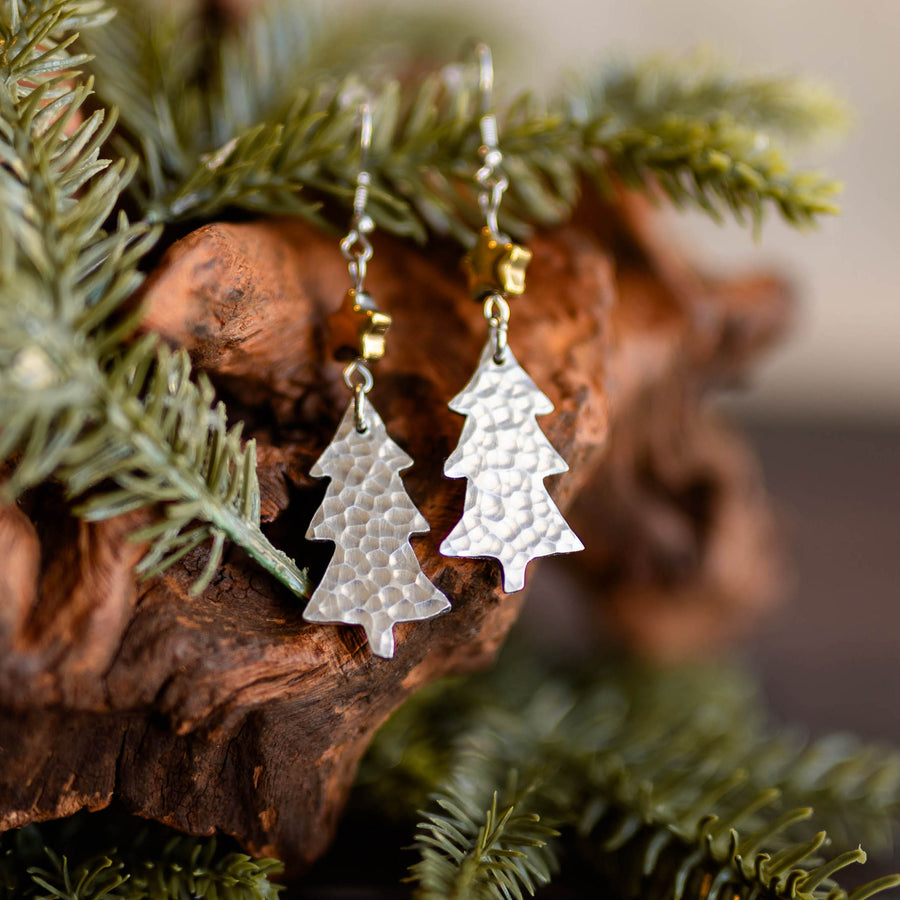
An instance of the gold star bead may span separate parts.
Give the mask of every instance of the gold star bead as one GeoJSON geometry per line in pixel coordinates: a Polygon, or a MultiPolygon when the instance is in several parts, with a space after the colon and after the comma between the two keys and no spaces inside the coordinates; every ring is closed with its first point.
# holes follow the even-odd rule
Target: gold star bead
{"type": "Polygon", "coordinates": [[[514,243],[501,240],[486,227],[481,230],[475,245],[464,257],[463,266],[468,278],[470,291],[476,299],[482,299],[485,294],[496,292],[514,296],[521,295],[525,289],[525,270],[532,257],[531,251],[514,243]]]}
{"type": "Polygon", "coordinates": [[[385,355],[386,345],[386,335],[392,322],[392,317],[388,314],[378,310],[372,298],[368,293],[351,289],[347,294],[341,308],[329,318],[329,326],[333,351],[336,358],[345,361],[356,357],[370,362],[380,359],[385,355]]]}

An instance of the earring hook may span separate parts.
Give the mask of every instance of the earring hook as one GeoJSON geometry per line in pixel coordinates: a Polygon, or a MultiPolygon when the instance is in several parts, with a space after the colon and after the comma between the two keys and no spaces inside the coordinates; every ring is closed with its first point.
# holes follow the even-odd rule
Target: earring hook
{"type": "Polygon", "coordinates": [[[475,49],[479,65],[480,127],[483,148],[481,152],[485,158],[485,163],[493,169],[501,162],[502,158],[499,153],[498,131],[496,117],[493,111],[493,96],[494,72],[491,48],[485,42],[479,42],[475,49]]]}
{"type": "Polygon", "coordinates": [[[350,274],[357,292],[363,292],[367,261],[372,257],[372,247],[367,235],[373,231],[374,223],[366,212],[371,176],[368,170],[368,161],[373,129],[373,118],[370,104],[364,101],[359,107],[360,168],[357,174],[353,205],[353,213],[349,231],[341,242],[341,249],[348,264],[350,274]]]}
{"type": "Polygon", "coordinates": [[[501,199],[508,185],[508,179],[500,168],[503,161],[503,156],[499,148],[498,128],[496,116],[493,110],[493,95],[494,73],[491,49],[485,42],[479,42],[475,48],[479,70],[480,118],[481,145],[479,152],[482,158],[482,164],[475,175],[475,180],[481,189],[478,200],[488,227],[492,234],[499,234],[498,213],[501,199]]]}
{"type": "Polygon", "coordinates": [[[366,396],[373,386],[373,378],[367,366],[368,361],[380,358],[384,352],[384,336],[390,324],[390,317],[380,311],[365,290],[365,279],[368,261],[372,258],[373,248],[368,236],[374,229],[374,222],[366,212],[371,176],[368,166],[373,130],[373,117],[370,103],[363,100],[358,109],[360,162],[353,201],[353,210],[349,231],[339,244],[347,263],[353,286],[348,295],[352,302],[354,313],[363,319],[358,328],[359,354],[344,370],[344,381],[354,394],[355,425],[358,433],[365,433],[367,429],[366,412],[366,396]]]}
{"type": "Polygon", "coordinates": [[[355,224],[358,227],[364,215],[371,178],[368,168],[368,162],[373,130],[373,118],[370,103],[364,102],[359,107],[360,166],[357,177],[353,208],[355,224]]]}
{"type": "Polygon", "coordinates": [[[494,73],[491,49],[486,43],[481,42],[476,45],[475,51],[478,57],[479,69],[479,88],[481,99],[481,109],[482,115],[489,113],[492,105],[494,73]]]}
{"type": "Polygon", "coordinates": [[[357,177],[357,187],[354,199],[354,216],[359,219],[364,215],[365,207],[368,196],[368,189],[371,178],[368,169],[368,160],[371,144],[373,129],[373,118],[370,103],[364,102],[359,106],[360,167],[357,177]]]}

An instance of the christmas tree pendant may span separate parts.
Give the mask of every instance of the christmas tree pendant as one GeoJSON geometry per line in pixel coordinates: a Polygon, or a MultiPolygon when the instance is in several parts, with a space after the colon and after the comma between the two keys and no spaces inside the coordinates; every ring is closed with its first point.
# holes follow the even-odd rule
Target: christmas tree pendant
{"type": "Polygon", "coordinates": [[[568,471],[568,465],[547,440],[534,417],[552,412],[553,406],[518,363],[507,346],[498,363],[495,339],[488,340],[478,367],[469,384],[448,404],[453,411],[467,416],[459,443],[445,464],[444,473],[449,478],[469,478],[463,516],[441,545],[441,553],[448,556],[497,558],[503,568],[503,591],[514,592],[524,588],[526,564],[532,559],[553,554],[573,552],[585,549],[547,493],[543,478],[568,471]]]}
{"type": "MultiPolygon", "coordinates": [[[[360,167],[357,178],[350,229],[340,244],[353,285],[345,300],[345,309],[334,320],[343,326],[333,329],[332,340],[340,345],[348,341],[354,357],[344,371],[344,380],[353,397],[333,440],[311,469],[311,476],[331,479],[325,495],[308,528],[307,539],[334,542],[335,552],[320,583],[312,595],[302,616],[309,622],[362,625],[374,655],[391,658],[395,648],[393,626],[399,622],[427,619],[449,609],[449,600],[424,576],[408,537],[431,529],[410,499],[398,474],[412,465],[412,459],[388,436],[383,422],[366,398],[374,383],[368,364],[382,358],[386,351],[385,337],[392,320],[364,289],[365,273],[373,251],[369,236],[375,225],[365,211],[371,177],[366,166],[372,135],[373,117],[368,102],[360,105],[360,167]]],[[[341,355],[346,348],[335,346],[341,355]]]]}
{"type": "Polygon", "coordinates": [[[309,525],[307,539],[335,542],[335,552],[303,615],[308,622],[362,625],[374,655],[389,658],[394,654],[393,626],[399,622],[427,619],[449,609],[449,600],[424,576],[409,540],[410,534],[427,533],[431,528],[409,498],[398,474],[411,466],[413,461],[387,434],[383,422],[369,402],[358,411],[363,421],[357,422],[358,402],[351,401],[335,436],[310,472],[315,477],[331,479],[324,500],[309,525]]]}

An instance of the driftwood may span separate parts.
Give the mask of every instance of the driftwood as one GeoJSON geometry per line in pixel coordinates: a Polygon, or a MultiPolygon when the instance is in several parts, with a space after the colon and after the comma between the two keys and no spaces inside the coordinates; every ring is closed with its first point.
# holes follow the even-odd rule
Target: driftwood
{"type": "MultiPolygon", "coordinates": [[[[522,595],[503,595],[494,563],[441,558],[436,547],[460,514],[465,484],[442,478],[442,463],[458,439],[463,420],[445,407],[473,370],[486,336],[481,309],[466,296],[455,246],[417,247],[379,236],[367,286],[394,318],[386,358],[376,365],[373,399],[391,434],[416,460],[404,483],[434,530],[414,542],[424,570],[452,601],[452,612],[427,622],[399,625],[394,660],[373,658],[359,628],[304,624],[299,602],[233,548],[206,593],[193,599],[187,589],[205,560],[201,551],[164,577],[135,585],[131,570],[142,549],[125,540],[133,519],[88,526],[68,515],[56,487],[46,486],[0,514],[0,830],[119,801],[128,809],[193,833],[227,832],[256,853],[276,853],[297,873],[326,848],[361,756],[377,726],[410,694],[442,676],[488,665],[520,610],[522,595]]],[[[706,282],[653,233],[647,210],[631,197],[615,207],[586,206],[572,224],[533,238],[527,293],[514,302],[510,341],[517,356],[557,408],[540,423],[572,470],[546,482],[563,510],[582,495],[575,517],[590,549],[571,561],[601,586],[621,635],[649,652],[667,653],[666,635],[640,617],[658,617],[671,593],[678,609],[688,593],[704,611],[699,637],[678,633],[673,653],[683,654],[764,604],[777,580],[765,558],[770,534],[768,509],[748,456],[700,413],[701,398],[710,386],[741,378],[760,350],[778,336],[787,320],[788,300],[783,284],[766,276],[727,284],[706,282]],[[762,565],[770,575],[742,588],[720,577],[723,543],[742,572],[762,565]]],[[[146,327],[185,347],[259,442],[263,510],[272,541],[319,575],[331,551],[302,539],[324,487],[307,476],[348,401],[338,365],[330,358],[327,322],[344,296],[348,276],[333,238],[295,220],[204,226],[172,247],[145,286],[146,327]]]]}

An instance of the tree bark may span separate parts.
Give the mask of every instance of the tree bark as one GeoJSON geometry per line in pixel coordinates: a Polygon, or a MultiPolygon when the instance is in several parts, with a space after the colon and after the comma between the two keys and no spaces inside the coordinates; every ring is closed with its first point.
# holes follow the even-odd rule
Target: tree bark
{"type": "MultiPolygon", "coordinates": [[[[134,812],[197,834],[226,831],[255,853],[278,854],[296,874],[324,851],[372,732],[406,697],[440,677],[489,665],[518,613],[524,594],[505,595],[494,562],[442,558],[436,548],[460,516],[466,483],[442,478],[442,463],[458,441],[463,420],[445,407],[474,369],[487,334],[481,308],[466,296],[456,247],[437,243],[424,250],[380,235],[369,271],[368,289],[395,319],[371,397],[393,438],[416,460],[403,482],[433,531],[413,541],[424,571],[451,600],[453,610],[431,621],[398,625],[395,659],[373,658],[358,627],[309,625],[301,618],[302,604],[232,547],[210,587],[198,598],[187,593],[206,556],[199,550],[163,577],[136,584],[131,571],[142,550],[126,539],[140,515],[89,526],[70,517],[58,489],[47,485],[0,514],[0,592],[0,830],[106,805],[116,798],[134,812]]],[[[517,357],[556,408],[539,423],[571,470],[546,482],[563,511],[580,495],[594,517],[576,516],[591,544],[577,565],[596,574],[619,606],[629,583],[654,584],[656,603],[665,603],[666,552],[645,552],[640,566],[619,565],[617,579],[609,577],[609,562],[631,558],[659,529],[637,481],[614,474],[639,471],[650,434],[680,436],[685,464],[666,471],[667,446],[657,447],[656,484],[676,483],[718,440],[698,411],[708,388],[742,375],[788,321],[788,294],[779,280],[763,276],[721,285],[704,279],[657,237],[643,204],[625,195],[616,207],[587,203],[571,224],[533,238],[527,293],[513,302],[510,342],[517,357]],[[626,537],[603,527],[621,518],[629,510],[626,537]]],[[[264,516],[271,540],[319,577],[332,549],[302,538],[325,487],[309,478],[309,467],[327,445],[348,400],[339,365],[330,358],[328,320],[343,301],[348,276],[335,239],[299,221],[283,219],[205,226],[172,246],[143,289],[147,328],[184,347],[257,440],[264,516]]],[[[754,464],[742,450],[716,469],[717,482],[759,534],[769,534],[769,512],[761,489],[746,503],[740,488],[754,464]]],[[[682,503],[675,532],[694,537],[726,528],[724,519],[682,503]]],[[[687,539],[695,552],[680,554],[681,578],[702,578],[711,539],[687,539]]],[[[735,553],[750,567],[768,545],[763,539],[739,541],[735,553]]],[[[712,579],[710,591],[722,597],[721,631],[732,630],[729,595],[712,579]]],[[[643,643],[639,614],[619,630],[635,646],[643,643]]],[[[742,606],[764,606],[777,577],[742,606]]],[[[650,649],[666,653],[666,639],[655,634],[650,649]]],[[[691,638],[678,634],[678,654],[690,649],[691,638]]]]}

